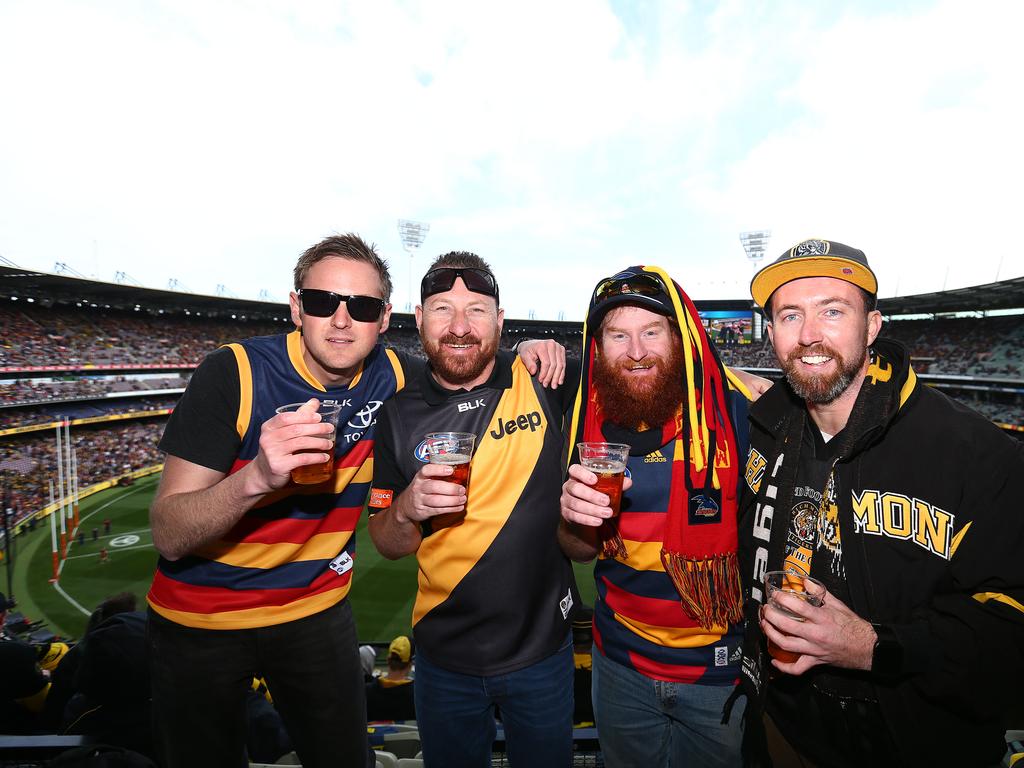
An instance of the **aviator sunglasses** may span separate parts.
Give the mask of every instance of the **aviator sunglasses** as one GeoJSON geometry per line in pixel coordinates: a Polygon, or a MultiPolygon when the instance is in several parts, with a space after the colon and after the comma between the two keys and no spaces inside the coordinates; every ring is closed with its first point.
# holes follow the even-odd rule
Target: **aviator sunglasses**
{"type": "Polygon", "coordinates": [[[457,268],[441,267],[429,271],[424,277],[421,283],[421,302],[430,296],[451,290],[457,278],[461,277],[466,287],[469,291],[494,297],[497,304],[498,298],[498,289],[496,281],[493,275],[484,270],[473,268],[457,268]]]}
{"type": "Polygon", "coordinates": [[[343,295],[321,289],[303,288],[298,291],[303,313],[316,317],[329,317],[333,316],[342,302],[346,303],[349,315],[353,320],[361,322],[375,322],[379,320],[386,304],[385,300],[371,296],[359,295],[343,295]]]}
{"type": "Polygon", "coordinates": [[[627,295],[656,296],[669,294],[663,282],[656,276],[649,274],[639,274],[631,272],[623,272],[602,281],[595,290],[593,301],[595,305],[615,296],[627,295]]]}

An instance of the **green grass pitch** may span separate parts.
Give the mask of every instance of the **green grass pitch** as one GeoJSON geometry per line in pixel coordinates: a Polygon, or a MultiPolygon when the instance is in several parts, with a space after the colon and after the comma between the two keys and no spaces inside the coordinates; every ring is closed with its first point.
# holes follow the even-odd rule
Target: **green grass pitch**
{"type": "MultiPolygon", "coordinates": [[[[33,619],[46,621],[50,630],[63,637],[80,638],[90,612],[106,597],[125,590],[135,593],[143,607],[157,558],[149,528],[148,512],[160,475],[155,475],[128,486],[109,490],[84,499],[80,506],[80,530],[86,534],[84,544],[72,541],[57,586],[48,582],[52,574],[51,537],[48,519],[34,531],[16,538],[13,582],[9,587],[18,602],[18,610],[33,619]],[[100,548],[107,548],[110,562],[100,563],[100,548]],[[111,533],[104,534],[104,519],[111,520],[111,533]],[[97,540],[91,538],[94,527],[97,531],[97,540]]],[[[365,531],[365,515],[357,530],[356,570],[350,595],[361,641],[385,643],[398,634],[408,634],[416,587],[416,563],[412,556],[393,562],[380,557],[365,531]]],[[[591,566],[576,566],[577,581],[585,604],[592,605],[595,592],[591,566]]],[[[495,584],[495,600],[506,599],[501,585],[495,584]]]]}

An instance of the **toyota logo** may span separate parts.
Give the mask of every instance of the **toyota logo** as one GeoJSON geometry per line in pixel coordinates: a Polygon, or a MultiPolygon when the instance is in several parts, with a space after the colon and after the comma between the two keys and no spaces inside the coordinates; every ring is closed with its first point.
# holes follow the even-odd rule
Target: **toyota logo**
{"type": "Polygon", "coordinates": [[[374,414],[382,406],[382,401],[376,400],[372,400],[363,408],[355,414],[351,420],[347,424],[354,429],[365,430],[373,424],[375,419],[374,414]]]}

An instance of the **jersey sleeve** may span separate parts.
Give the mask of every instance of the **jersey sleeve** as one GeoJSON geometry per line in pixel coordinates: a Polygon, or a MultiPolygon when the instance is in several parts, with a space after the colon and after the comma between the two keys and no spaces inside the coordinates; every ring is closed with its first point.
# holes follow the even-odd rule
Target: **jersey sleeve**
{"type": "Polygon", "coordinates": [[[393,425],[396,409],[393,403],[389,401],[381,410],[376,429],[376,436],[374,447],[373,479],[368,502],[368,511],[370,515],[390,506],[394,499],[407,487],[408,482],[402,473],[396,457],[395,432],[393,425]]]}
{"type": "Polygon", "coordinates": [[[214,470],[227,473],[231,469],[242,441],[235,427],[240,403],[239,373],[234,354],[230,349],[221,348],[208,355],[200,364],[191,378],[186,390],[171,414],[159,445],[160,450],[168,454],[214,470]]]}

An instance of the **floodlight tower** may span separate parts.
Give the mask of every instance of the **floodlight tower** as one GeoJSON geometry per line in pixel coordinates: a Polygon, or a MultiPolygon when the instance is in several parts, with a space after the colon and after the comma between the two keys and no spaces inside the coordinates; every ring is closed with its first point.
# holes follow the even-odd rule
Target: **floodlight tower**
{"type": "Polygon", "coordinates": [[[408,279],[408,299],[406,307],[406,312],[412,312],[413,307],[412,276],[412,262],[416,251],[422,244],[430,228],[430,224],[409,220],[399,219],[398,224],[398,230],[404,248],[410,256],[408,279]]]}
{"type": "MultiPolygon", "coordinates": [[[[771,234],[771,230],[759,230],[753,231],[741,232],[739,236],[741,242],[755,273],[757,272],[759,265],[765,254],[771,234]]],[[[752,332],[753,340],[760,341],[763,337],[763,318],[760,312],[753,313],[752,332]]]]}

